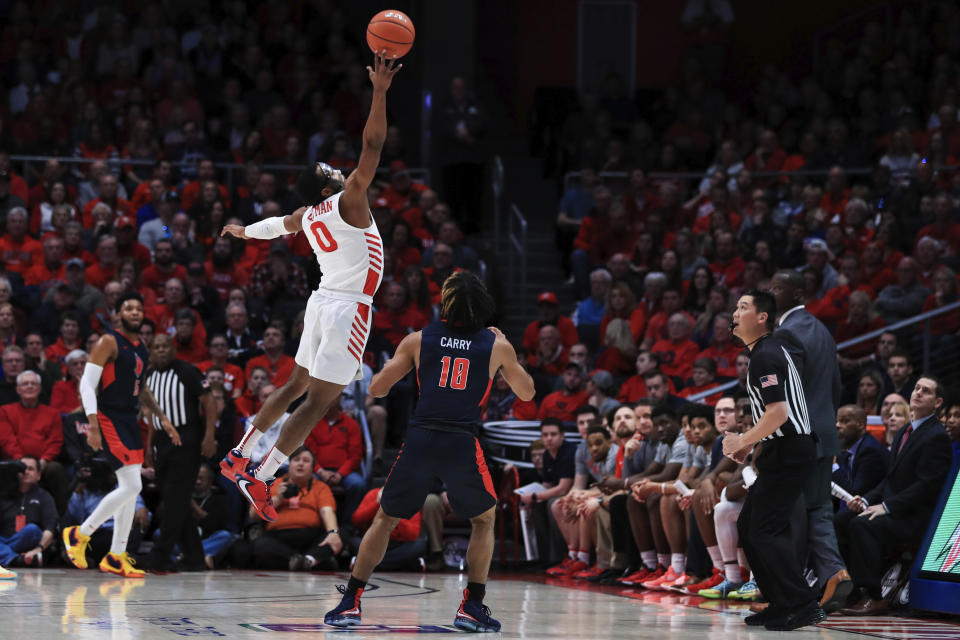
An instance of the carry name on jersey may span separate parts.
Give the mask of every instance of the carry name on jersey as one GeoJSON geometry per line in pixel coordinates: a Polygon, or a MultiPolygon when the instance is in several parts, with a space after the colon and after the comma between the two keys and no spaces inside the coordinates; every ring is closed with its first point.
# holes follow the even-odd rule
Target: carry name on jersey
{"type": "Polygon", "coordinates": [[[472,332],[460,332],[447,327],[444,322],[433,322],[423,329],[421,334],[420,363],[417,373],[420,395],[411,424],[430,429],[449,431],[466,431],[475,435],[480,427],[483,408],[487,400],[492,382],[489,372],[491,354],[496,337],[491,331],[485,328],[472,332]]]}
{"type": "Polygon", "coordinates": [[[302,218],[302,229],[316,257],[322,273],[319,289],[335,298],[370,304],[381,282],[383,273],[383,244],[376,225],[371,222],[370,226],[362,229],[352,226],[343,220],[339,211],[340,192],[312,207],[307,207],[302,218]]]}
{"type": "Polygon", "coordinates": [[[98,404],[101,410],[109,410],[126,413],[137,413],[139,409],[139,395],[144,379],[149,353],[142,341],[131,342],[118,331],[109,331],[115,338],[117,343],[117,355],[115,360],[104,366],[100,382],[98,396],[98,404]]]}

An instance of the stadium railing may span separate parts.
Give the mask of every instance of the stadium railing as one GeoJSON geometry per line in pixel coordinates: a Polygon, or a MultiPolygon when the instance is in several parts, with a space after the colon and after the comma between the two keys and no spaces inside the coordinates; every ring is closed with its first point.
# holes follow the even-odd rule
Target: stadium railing
{"type": "MultiPolygon", "coordinates": [[[[489,458],[503,464],[512,464],[517,467],[524,468],[533,468],[534,464],[530,461],[529,450],[529,445],[540,437],[540,421],[529,421],[508,420],[483,423],[481,438],[489,458]]],[[[565,440],[578,445],[581,440],[580,436],[572,422],[565,429],[565,440]]]]}
{"type": "MultiPolygon", "coordinates": [[[[18,163],[22,168],[21,175],[25,178],[29,175],[38,175],[42,173],[43,165],[49,160],[55,160],[65,165],[87,165],[100,161],[105,161],[114,173],[118,173],[123,165],[144,166],[152,166],[156,161],[118,158],[112,159],[81,158],[66,156],[10,155],[11,163],[18,163]]],[[[230,192],[241,179],[245,165],[231,162],[214,162],[216,169],[225,173],[223,182],[230,192]]],[[[409,167],[408,171],[412,180],[432,186],[430,169],[420,167],[409,167]]],[[[262,171],[277,172],[300,171],[305,165],[270,164],[260,164],[262,171]]],[[[171,165],[181,169],[185,167],[194,168],[197,162],[179,162],[171,161],[171,165]]],[[[377,177],[389,180],[389,169],[380,167],[377,171],[377,177]]]]}
{"type": "Polygon", "coordinates": [[[516,204],[505,205],[504,190],[504,169],[502,160],[498,154],[492,159],[491,186],[493,197],[493,243],[494,251],[498,256],[506,252],[507,272],[511,277],[503,278],[508,298],[521,314],[526,315],[529,309],[527,290],[528,274],[528,220],[516,204]],[[505,237],[501,232],[505,228],[505,237]],[[504,239],[506,244],[501,244],[504,239]]]}

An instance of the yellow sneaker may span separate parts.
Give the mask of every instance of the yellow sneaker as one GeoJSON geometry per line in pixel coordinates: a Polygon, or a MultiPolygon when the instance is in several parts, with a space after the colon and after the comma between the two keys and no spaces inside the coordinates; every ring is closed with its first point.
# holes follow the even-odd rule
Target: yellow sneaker
{"type": "Polygon", "coordinates": [[[86,552],[90,537],[80,533],[79,526],[71,526],[63,529],[62,536],[64,547],[70,560],[75,567],[82,569],[88,569],[86,557],[86,552]]]}
{"type": "Polygon", "coordinates": [[[116,554],[110,552],[104,556],[99,565],[101,571],[118,575],[130,578],[140,578],[145,577],[145,571],[135,568],[133,559],[129,557],[128,553],[116,554]]]}
{"type": "Polygon", "coordinates": [[[5,568],[0,565],[0,580],[14,580],[18,577],[16,573],[5,568]]]}

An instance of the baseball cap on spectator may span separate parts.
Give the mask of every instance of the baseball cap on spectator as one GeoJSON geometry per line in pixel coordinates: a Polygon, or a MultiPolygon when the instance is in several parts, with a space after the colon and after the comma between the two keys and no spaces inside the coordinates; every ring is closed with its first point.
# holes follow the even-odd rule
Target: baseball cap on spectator
{"type": "Polygon", "coordinates": [[[85,269],[85,264],[81,258],[74,257],[69,259],[65,262],[65,268],[77,267],[81,269],[85,269]]]}
{"type": "Polygon", "coordinates": [[[545,291],[540,294],[537,299],[537,304],[551,304],[556,305],[558,304],[558,300],[555,294],[549,291],[545,291]]]}
{"type": "Polygon", "coordinates": [[[824,239],[816,238],[810,238],[805,241],[805,249],[810,250],[810,249],[826,251],[829,249],[824,239]]]}
{"type": "Polygon", "coordinates": [[[205,268],[203,263],[196,261],[187,264],[187,275],[205,275],[205,268]]]}
{"type": "Polygon", "coordinates": [[[134,229],[136,225],[131,217],[127,216],[121,216],[116,220],[115,226],[117,230],[124,228],[134,229]]]}
{"type": "Polygon", "coordinates": [[[393,175],[405,172],[407,171],[407,167],[405,163],[401,160],[395,160],[390,163],[389,168],[390,174],[393,175]]]}
{"type": "Polygon", "coordinates": [[[614,384],[613,376],[608,372],[604,370],[598,370],[593,373],[590,379],[596,386],[605,391],[613,388],[614,384]]]}

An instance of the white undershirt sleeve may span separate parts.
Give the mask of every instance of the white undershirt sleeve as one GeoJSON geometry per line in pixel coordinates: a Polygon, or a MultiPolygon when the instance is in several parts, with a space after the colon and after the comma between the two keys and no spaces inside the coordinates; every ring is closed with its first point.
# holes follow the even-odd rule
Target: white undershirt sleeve
{"type": "Polygon", "coordinates": [[[80,394],[85,415],[96,415],[98,410],[96,391],[97,387],[102,375],[103,367],[93,363],[87,362],[82,376],[79,385],[80,394]]]}

